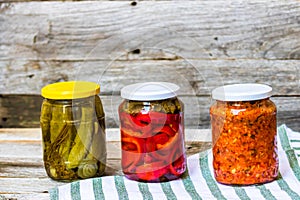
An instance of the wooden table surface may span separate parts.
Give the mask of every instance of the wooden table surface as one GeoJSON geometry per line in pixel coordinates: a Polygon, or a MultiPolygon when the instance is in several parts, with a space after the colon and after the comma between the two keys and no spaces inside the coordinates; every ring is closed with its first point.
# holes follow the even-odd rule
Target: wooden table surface
{"type": "MultiPolygon", "coordinates": [[[[0,129],[0,200],[33,199],[37,199],[41,200],[45,199],[49,199],[49,195],[48,190],[54,187],[65,184],[65,183],[52,180],[48,177],[44,169],[42,156],[41,133],[40,129],[0,129]]],[[[120,137],[118,129],[106,129],[107,139],[107,148],[108,158],[105,176],[118,174],[122,174],[120,166],[120,160],[121,156],[120,147],[120,137]]],[[[191,155],[198,152],[205,150],[211,147],[211,143],[210,130],[204,129],[200,130],[192,129],[186,129],[185,131],[187,155],[191,155]]]]}

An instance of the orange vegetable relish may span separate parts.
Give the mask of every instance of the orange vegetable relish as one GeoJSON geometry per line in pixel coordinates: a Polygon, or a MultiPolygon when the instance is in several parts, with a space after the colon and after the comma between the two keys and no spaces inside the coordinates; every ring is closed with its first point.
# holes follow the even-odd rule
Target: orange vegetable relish
{"type": "Polygon", "coordinates": [[[232,184],[245,185],[269,182],[277,178],[279,161],[278,160],[276,135],[277,131],[276,124],[276,105],[268,98],[259,100],[243,101],[222,101],[218,100],[211,106],[210,111],[212,129],[213,145],[213,162],[214,174],[217,181],[224,184],[232,184]]]}

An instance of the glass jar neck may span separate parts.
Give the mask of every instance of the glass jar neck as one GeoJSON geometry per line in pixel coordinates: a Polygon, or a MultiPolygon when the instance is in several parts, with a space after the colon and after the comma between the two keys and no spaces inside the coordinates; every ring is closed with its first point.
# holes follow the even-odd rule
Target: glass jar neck
{"type": "Polygon", "coordinates": [[[247,103],[254,104],[254,103],[266,101],[270,99],[271,98],[265,98],[263,99],[254,100],[244,101],[225,101],[217,100],[215,101],[219,104],[223,104],[236,105],[236,106],[241,105],[247,103]]]}
{"type": "Polygon", "coordinates": [[[47,101],[52,104],[60,104],[64,105],[69,104],[77,104],[86,103],[88,101],[94,100],[95,98],[95,96],[89,96],[89,97],[74,99],[44,99],[47,101]]]}

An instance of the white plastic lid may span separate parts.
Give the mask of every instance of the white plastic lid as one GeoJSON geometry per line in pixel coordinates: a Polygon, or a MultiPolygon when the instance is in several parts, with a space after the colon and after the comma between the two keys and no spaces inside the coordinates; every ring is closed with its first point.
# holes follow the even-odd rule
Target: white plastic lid
{"type": "Polygon", "coordinates": [[[245,101],[258,100],[268,98],[271,96],[272,89],[270,86],[262,84],[256,84],[248,83],[246,84],[237,84],[227,85],[220,87],[217,88],[212,91],[212,98],[216,100],[227,101],[245,101]]]}
{"type": "Polygon", "coordinates": [[[146,82],[144,83],[139,83],[126,86],[125,87],[121,89],[121,97],[125,99],[132,100],[136,100],[140,101],[147,100],[158,100],[171,98],[176,96],[176,92],[179,90],[179,86],[175,84],[166,82],[146,82]]]}

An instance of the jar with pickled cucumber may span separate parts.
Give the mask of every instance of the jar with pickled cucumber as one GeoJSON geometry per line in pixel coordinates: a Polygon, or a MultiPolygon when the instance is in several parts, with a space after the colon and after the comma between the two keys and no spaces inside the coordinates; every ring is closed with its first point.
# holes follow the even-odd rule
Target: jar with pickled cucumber
{"type": "Polygon", "coordinates": [[[100,91],[100,86],[94,82],[74,81],[68,82],[61,82],[48,85],[42,88],[41,94],[44,98],[41,109],[40,125],[41,125],[43,144],[43,158],[46,171],[49,177],[55,180],[68,181],[95,177],[103,175],[105,170],[107,154],[106,150],[105,117],[102,103],[98,95],[100,91]]]}
{"type": "Polygon", "coordinates": [[[161,82],[148,82],[129,85],[121,89],[121,95],[124,99],[119,108],[119,112],[121,139],[122,156],[121,163],[123,172],[126,177],[132,180],[147,182],[159,182],[168,181],[179,178],[186,171],[186,161],[184,137],[184,110],[183,103],[177,97],[175,92],[180,88],[176,85],[171,83],[161,82]]]}
{"type": "Polygon", "coordinates": [[[210,109],[213,147],[213,166],[215,179],[219,182],[224,184],[243,185],[259,184],[269,182],[275,180],[278,175],[279,160],[278,159],[276,133],[277,135],[276,114],[276,105],[270,99],[272,88],[266,85],[260,84],[234,84],[217,88],[212,91],[212,98],[216,100],[210,109]]]}

